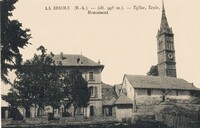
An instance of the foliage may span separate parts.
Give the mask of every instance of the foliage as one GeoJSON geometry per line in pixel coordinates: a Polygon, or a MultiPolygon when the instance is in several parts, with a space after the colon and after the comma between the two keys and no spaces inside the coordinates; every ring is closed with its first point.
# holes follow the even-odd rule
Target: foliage
{"type": "Polygon", "coordinates": [[[61,65],[57,66],[52,58],[53,54],[46,54],[46,49],[41,45],[37,50],[42,52],[38,55],[35,54],[33,59],[25,62],[16,72],[17,77],[14,82],[13,86],[8,94],[8,95],[2,97],[2,99],[6,101],[12,105],[10,106],[16,107],[20,106],[21,107],[25,107],[38,106],[43,109],[46,106],[52,106],[53,108],[57,108],[63,104],[64,104],[64,99],[68,98],[68,106],[74,105],[76,109],[78,107],[83,107],[87,106],[90,96],[89,90],[87,86],[87,83],[82,76],[82,73],[77,69],[73,69],[67,74],[61,65]]]}
{"type": "Polygon", "coordinates": [[[73,69],[69,72],[66,83],[69,85],[70,89],[67,90],[69,91],[68,94],[69,94],[68,99],[68,104],[69,102],[68,106],[72,104],[73,105],[75,109],[74,110],[74,114],[75,116],[76,109],[81,107],[87,107],[88,105],[88,104],[90,97],[90,92],[88,86],[87,88],[88,83],[87,82],[82,76],[82,74],[79,69],[75,68],[76,69],[73,69]]]}
{"type": "Polygon", "coordinates": [[[1,3],[1,78],[4,83],[11,83],[7,77],[9,70],[16,69],[17,69],[18,65],[20,65],[22,61],[22,56],[20,53],[20,48],[23,48],[29,44],[28,41],[31,37],[31,36],[29,33],[30,30],[28,29],[24,29],[22,28],[22,24],[17,20],[10,20],[9,17],[12,16],[12,11],[15,9],[14,4],[18,1],[16,0],[3,0],[1,3]]]}
{"type": "Polygon", "coordinates": [[[23,66],[22,66],[16,71],[16,75],[17,77],[14,83],[10,93],[6,96],[1,97],[8,102],[13,106],[30,107],[33,105],[37,105],[41,107],[47,106],[49,105],[53,107],[57,107],[61,105],[60,99],[61,101],[64,97],[63,84],[61,77],[61,70],[57,70],[57,69],[51,56],[47,55],[46,53],[46,49],[42,46],[40,46],[37,50],[41,51],[41,55],[37,55],[35,54],[33,59],[25,62],[23,66]],[[13,99],[12,95],[14,95],[15,99],[13,99]]]}
{"type": "Polygon", "coordinates": [[[156,65],[152,65],[150,69],[147,73],[147,75],[152,76],[158,76],[158,66],[156,65]]]}

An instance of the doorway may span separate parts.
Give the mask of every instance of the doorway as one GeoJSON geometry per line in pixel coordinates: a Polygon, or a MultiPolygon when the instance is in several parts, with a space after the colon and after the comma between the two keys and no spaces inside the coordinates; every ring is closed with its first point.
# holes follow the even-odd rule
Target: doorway
{"type": "Polygon", "coordinates": [[[26,107],[25,117],[28,118],[30,118],[30,107],[26,107]]]}
{"type": "Polygon", "coordinates": [[[90,106],[90,116],[94,116],[94,106],[90,106]]]}

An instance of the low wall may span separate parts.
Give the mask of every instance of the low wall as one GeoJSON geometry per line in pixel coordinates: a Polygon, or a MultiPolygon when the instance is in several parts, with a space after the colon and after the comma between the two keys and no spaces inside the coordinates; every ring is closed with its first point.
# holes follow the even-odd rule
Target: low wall
{"type": "Polygon", "coordinates": [[[178,114],[180,115],[174,114],[175,115],[167,114],[156,114],[155,117],[156,120],[168,125],[169,127],[174,128],[200,128],[200,121],[197,117],[197,116],[194,115],[193,119],[192,117],[187,117],[186,115],[182,115],[178,114]]]}

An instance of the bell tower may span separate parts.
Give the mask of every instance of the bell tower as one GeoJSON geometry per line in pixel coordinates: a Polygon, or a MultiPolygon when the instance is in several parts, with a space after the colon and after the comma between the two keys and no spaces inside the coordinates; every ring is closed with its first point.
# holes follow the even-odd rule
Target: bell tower
{"type": "Polygon", "coordinates": [[[158,31],[157,36],[157,46],[158,64],[158,75],[161,76],[176,77],[176,66],[175,57],[174,40],[174,35],[171,27],[169,27],[166,15],[165,13],[164,2],[162,4],[162,14],[160,28],[158,31]]]}

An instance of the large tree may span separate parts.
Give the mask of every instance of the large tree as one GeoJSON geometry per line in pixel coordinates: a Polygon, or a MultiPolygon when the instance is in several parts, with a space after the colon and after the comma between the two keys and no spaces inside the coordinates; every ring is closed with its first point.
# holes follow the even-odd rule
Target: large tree
{"type": "Polygon", "coordinates": [[[34,55],[33,59],[27,61],[20,67],[16,70],[16,74],[17,78],[16,78],[12,87],[8,95],[1,97],[5,100],[9,103],[10,103],[12,107],[22,107],[27,108],[33,106],[40,106],[38,107],[43,108],[46,106],[51,106],[54,108],[60,107],[61,103],[60,101],[64,99],[65,95],[64,95],[62,74],[62,70],[57,69],[51,55],[46,54],[46,49],[42,46],[41,46],[37,49],[42,53],[38,55],[34,55]]]}
{"type": "Polygon", "coordinates": [[[12,11],[15,9],[14,4],[18,1],[16,0],[4,0],[0,2],[1,6],[1,49],[1,78],[4,83],[11,83],[7,77],[9,70],[16,69],[17,69],[18,65],[20,65],[22,61],[22,56],[20,53],[20,48],[23,48],[29,44],[28,41],[31,37],[31,36],[29,33],[30,30],[28,29],[24,29],[22,28],[22,24],[17,20],[11,20],[10,18],[12,15],[12,11]]]}
{"type": "Polygon", "coordinates": [[[74,107],[74,116],[76,113],[77,108],[86,107],[89,105],[90,95],[90,90],[89,90],[87,81],[82,77],[82,74],[78,68],[77,68],[70,70],[70,72],[68,74],[66,81],[67,84],[70,85],[70,89],[67,89],[69,95],[68,97],[68,101],[69,105],[73,105],[74,107]]]}
{"type": "Polygon", "coordinates": [[[8,95],[1,97],[6,101],[11,104],[12,107],[21,107],[28,108],[33,106],[38,107],[43,110],[47,106],[52,106],[54,114],[54,108],[57,108],[64,104],[64,99],[68,98],[68,106],[74,105],[75,108],[79,107],[83,107],[87,106],[90,97],[89,90],[87,86],[87,83],[82,76],[82,73],[77,69],[69,70],[68,74],[62,65],[56,65],[52,57],[54,54],[46,54],[46,49],[41,45],[37,50],[41,51],[41,54],[35,54],[33,59],[26,61],[17,71],[16,69],[16,74],[17,78],[16,78],[12,87],[8,95]]]}

